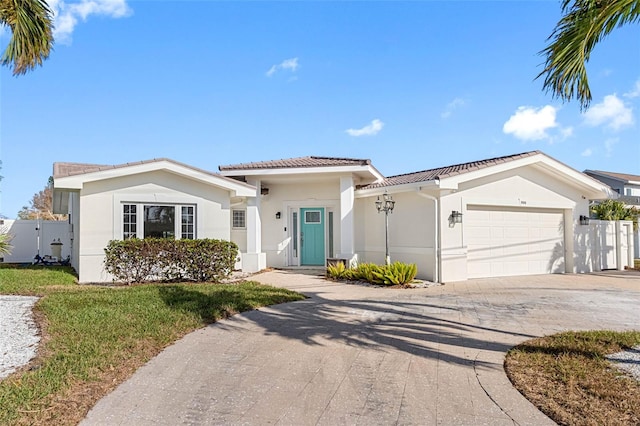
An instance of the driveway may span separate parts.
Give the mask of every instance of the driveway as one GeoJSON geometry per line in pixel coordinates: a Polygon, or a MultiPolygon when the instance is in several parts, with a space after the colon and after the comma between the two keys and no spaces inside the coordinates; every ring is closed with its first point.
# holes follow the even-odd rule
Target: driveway
{"type": "Polygon", "coordinates": [[[502,368],[505,351],[524,340],[569,329],[640,329],[640,275],[620,272],[585,275],[554,275],[474,280],[423,289],[386,289],[329,282],[316,275],[274,270],[253,277],[260,282],[297,290],[309,296],[308,300],[264,308],[235,316],[190,334],[162,352],[101,401],[89,412],[84,425],[269,424],[289,425],[392,424],[440,424],[541,425],[553,423],[513,389],[502,368]]]}

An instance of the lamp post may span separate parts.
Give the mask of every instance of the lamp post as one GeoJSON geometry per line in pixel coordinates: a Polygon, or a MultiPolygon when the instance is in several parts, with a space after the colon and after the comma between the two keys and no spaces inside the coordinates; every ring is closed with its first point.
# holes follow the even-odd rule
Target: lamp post
{"type": "Polygon", "coordinates": [[[383,212],[385,213],[385,264],[388,265],[390,264],[389,246],[388,233],[388,215],[393,211],[395,203],[391,196],[385,193],[382,200],[378,196],[375,203],[378,213],[383,212]]]}

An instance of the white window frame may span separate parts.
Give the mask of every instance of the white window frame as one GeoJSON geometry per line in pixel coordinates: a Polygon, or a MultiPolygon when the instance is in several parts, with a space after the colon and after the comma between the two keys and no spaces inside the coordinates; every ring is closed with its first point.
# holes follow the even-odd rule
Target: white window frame
{"type": "Polygon", "coordinates": [[[193,239],[197,239],[197,234],[198,210],[196,204],[190,203],[179,204],[162,202],[134,202],[124,201],[120,203],[120,212],[121,222],[119,239],[127,239],[125,233],[125,223],[124,219],[125,215],[125,206],[136,206],[135,221],[136,229],[135,238],[144,238],[145,232],[144,228],[145,224],[144,217],[145,207],[154,206],[165,206],[174,207],[174,239],[182,239],[183,235],[182,226],[183,226],[182,217],[182,207],[193,207],[193,220],[192,229],[193,239]]]}
{"type": "Polygon", "coordinates": [[[247,215],[246,213],[246,209],[232,209],[231,216],[231,228],[234,230],[246,230],[246,219],[247,215]],[[236,226],[236,213],[240,214],[241,212],[241,216],[243,224],[242,226],[236,226]]]}

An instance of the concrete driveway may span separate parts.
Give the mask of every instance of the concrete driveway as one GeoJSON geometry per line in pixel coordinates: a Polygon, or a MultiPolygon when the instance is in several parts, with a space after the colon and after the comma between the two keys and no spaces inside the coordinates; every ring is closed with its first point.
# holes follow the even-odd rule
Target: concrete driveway
{"type": "Polygon", "coordinates": [[[295,425],[487,424],[494,425],[554,424],[513,389],[502,368],[505,351],[514,345],[531,338],[570,329],[640,329],[640,274],[614,272],[605,274],[534,276],[476,280],[423,289],[400,290],[331,283],[315,275],[275,270],[253,277],[259,281],[296,290],[310,296],[305,301],[273,306],[242,314],[189,334],[148,363],[92,409],[83,423],[87,425],[266,424],[295,425]]]}

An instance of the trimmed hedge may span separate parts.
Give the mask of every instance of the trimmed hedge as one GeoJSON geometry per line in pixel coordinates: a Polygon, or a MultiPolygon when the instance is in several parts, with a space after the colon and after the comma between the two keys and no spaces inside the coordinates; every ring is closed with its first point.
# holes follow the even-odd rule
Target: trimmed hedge
{"type": "Polygon", "coordinates": [[[216,282],[228,277],[233,270],[238,254],[238,248],[235,243],[223,240],[207,239],[190,240],[186,239],[175,240],[169,239],[130,239],[128,240],[111,240],[105,250],[105,270],[114,277],[114,281],[130,284],[153,281],[177,281],[216,282]]]}

